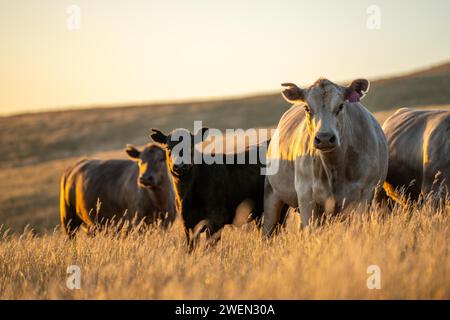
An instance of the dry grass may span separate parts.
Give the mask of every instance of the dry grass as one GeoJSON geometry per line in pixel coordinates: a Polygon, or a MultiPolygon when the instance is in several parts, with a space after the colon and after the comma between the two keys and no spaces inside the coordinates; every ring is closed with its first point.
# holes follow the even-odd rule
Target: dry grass
{"type": "MultiPolygon", "coordinates": [[[[148,128],[155,126],[167,129],[182,126],[191,127],[193,119],[203,119],[207,125],[220,128],[243,127],[272,124],[280,117],[269,110],[266,118],[255,110],[268,110],[256,100],[248,99],[246,107],[230,115],[228,104],[218,102],[211,112],[210,105],[194,105],[186,107],[187,117],[175,108],[138,108],[127,110],[79,111],[0,119],[0,224],[4,225],[0,235],[0,299],[26,298],[158,298],[226,298],[286,298],[290,299],[303,298],[427,298],[450,299],[450,284],[448,247],[449,233],[449,215],[434,212],[429,208],[406,211],[397,210],[387,218],[381,220],[376,212],[370,218],[356,214],[345,221],[338,221],[310,232],[299,232],[297,215],[292,217],[288,230],[268,243],[262,241],[256,230],[247,226],[239,229],[226,228],[222,243],[211,249],[200,248],[192,256],[186,253],[182,244],[183,239],[178,225],[167,233],[156,229],[120,240],[104,234],[92,239],[83,236],[69,243],[58,232],[50,233],[59,222],[58,201],[59,178],[65,167],[82,155],[112,157],[125,156],[119,148],[128,142],[141,144],[145,142],[148,128]],[[72,292],[65,287],[66,268],[74,263],[82,268],[82,290],[72,292]],[[382,273],[382,290],[367,290],[367,267],[373,264],[380,265],[382,273]],[[22,234],[24,227],[28,224],[37,232],[22,234]],[[8,236],[2,236],[6,227],[11,230],[8,236]],[[121,119],[122,124],[117,126],[117,119],[121,119]]],[[[395,110],[375,114],[380,123],[395,110]]],[[[278,106],[277,112],[284,112],[283,106],[278,106]]],[[[437,107],[449,109],[450,105],[437,107]]]]}
{"type": "Polygon", "coordinates": [[[82,235],[73,241],[64,240],[58,231],[42,236],[33,236],[29,233],[4,237],[0,242],[0,298],[13,299],[43,298],[48,299],[108,299],[112,298],[129,299],[312,299],[320,298],[336,299],[429,299],[450,299],[450,264],[448,250],[450,224],[447,213],[434,211],[427,207],[407,210],[396,209],[383,219],[379,210],[367,214],[353,213],[338,221],[332,221],[321,227],[298,231],[299,217],[295,214],[291,215],[287,230],[268,242],[262,241],[256,229],[250,225],[239,228],[226,228],[221,242],[213,248],[201,247],[191,255],[186,253],[178,224],[166,233],[154,227],[143,234],[134,234],[122,239],[104,233],[92,239],[82,235]],[[66,288],[66,267],[75,264],[82,270],[81,289],[71,291],[66,288]],[[369,290],[366,285],[368,266],[376,264],[381,268],[381,290],[369,290]]]}

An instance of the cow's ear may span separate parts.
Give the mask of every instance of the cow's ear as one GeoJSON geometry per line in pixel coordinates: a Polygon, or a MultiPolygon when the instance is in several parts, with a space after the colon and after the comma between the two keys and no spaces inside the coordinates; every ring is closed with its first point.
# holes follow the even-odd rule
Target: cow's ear
{"type": "Polygon", "coordinates": [[[140,151],[136,149],[133,145],[127,144],[126,147],[125,151],[128,155],[130,158],[134,160],[139,159],[140,155],[140,151]]]}
{"type": "Polygon", "coordinates": [[[159,130],[152,127],[150,135],[152,139],[156,142],[163,144],[166,144],[167,142],[167,135],[166,135],[159,130]]]}
{"type": "Polygon", "coordinates": [[[292,83],[283,83],[282,86],[284,88],[282,92],[282,97],[283,95],[284,99],[291,103],[302,102],[305,100],[305,90],[304,90],[300,88],[296,85],[292,83]]]}
{"type": "Polygon", "coordinates": [[[203,127],[194,135],[199,138],[197,139],[196,140],[194,136],[194,141],[201,141],[205,140],[208,136],[208,134],[205,135],[205,133],[208,133],[209,128],[207,127],[203,127]]]}
{"type": "Polygon", "coordinates": [[[369,81],[366,79],[355,79],[349,86],[345,88],[344,99],[349,101],[350,102],[357,102],[363,98],[368,91],[369,89],[369,81]]]}

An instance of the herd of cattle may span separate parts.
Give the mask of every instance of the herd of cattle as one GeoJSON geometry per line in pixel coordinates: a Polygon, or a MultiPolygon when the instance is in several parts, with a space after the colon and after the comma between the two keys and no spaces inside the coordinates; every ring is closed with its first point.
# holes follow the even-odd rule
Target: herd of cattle
{"type": "MultiPolygon", "coordinates": [[[[431,194],[437,206],[445,206],[450,188],[450,111],[433,110],[423,111],[402,108],[385,121],[382,128],[360,101],[368,90],[369,82],[364,79],[355,80],[346,88],[325,79],[320,79],[308,88],[303,89],[291,83],[284,84],[283,97],[293,105],[282,117],[274,134],[266,143],[268,147],[266,162],[244,163],[221,161],[212,164],[174,161],[174,153],[180,141],[171,137],[187,132],[191,139],[191,158],[195,153],[195,141],[202,141],[207,135],[207,127],[194,134],[184,129],[176,129],[167,135],[154,128],[151,135],[153,141],[140,150],[130,145],[125,150],[131,160],[81,160],[68,169],[61,178],[60,201],[60,215],[63,232],[72,237],[79,228],[91,232],[113,219],[124,215],[149,224],[161,219],[163,226],[169,226],[178,216],[183,221],[188,247],[193,249],[200,234],[205,231],[210,241],[217,240],[224,225],[233,223],[239,206],[246,201],[253,206],[247,221],[255,219],[265,238],[284,223],[289,207],[299,209],[303,226],[322,217],[374,201],[385,201],[388,196],[401,204],[407,199],[414,201],[431,194]],[[277,163],[277,170],[271,174],[261,175],[261,168],[277,163]]],[[[232,156],[248,159],[251,148],[261,148],[261,143],[236,152],[232,156]]],[[[224,158],[231,155],[223,153],[224,158]]]]}

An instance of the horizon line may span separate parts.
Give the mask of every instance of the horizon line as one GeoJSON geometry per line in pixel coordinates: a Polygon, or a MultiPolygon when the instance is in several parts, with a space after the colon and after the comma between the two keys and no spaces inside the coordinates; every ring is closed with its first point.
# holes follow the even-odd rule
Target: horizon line
{"type": "MultiPolygon", "coordinates": [[[[97,103],[82,105],[68,105],[59,107],[54,106],[32,109],[22,109],[19,111],[0,111],[0,118],[5,118],[18,116],[44,114],[51,113],[77,111],[100,109],[133,108],[158,106],[167,105],[175,105],[201,103],[210,103],[224,101],[242,100],[274,95],[280,91],[255,91],[246,93],[221,96],[219,95],[172,99],[159,99],[144,101],[140,101],[109,103],[97,103]]],[[[382,81],[404,77],[411,76],[415,74],[427,71],[450,64],[450,58],[443,61],[429,64],[427,66],[419,67],[400,72],[381,75],[375,77],[369,82],[375,82],[382,81]]],[[[346,83],[352,80],[339,80],[335,83],[346,83]]],[[[301,84],[304,86],[308,84],[301,84]]]]}

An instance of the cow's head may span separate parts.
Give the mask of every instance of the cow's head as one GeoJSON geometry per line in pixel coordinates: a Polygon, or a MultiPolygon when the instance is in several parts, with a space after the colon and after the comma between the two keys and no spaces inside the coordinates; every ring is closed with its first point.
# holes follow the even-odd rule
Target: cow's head
{"type": "Polygon", "coordinates": [[[151,137],[154,141],[162,144],[166,146],[171,163],[171,168],[174,173],[178,175],[189,173],[194,164],[195,150],[195,144],[202,142],[205,137],[205,133],[209,129],[204,127],[194,135],[189,130],[181,128],[173,130],[172,132],[167,135],[157,129],[152,129],[151,137]]]}
{"type": "Polygon", "coordinates": [[[165,151],[162,147],[154,143],[146,145],[143,150],[139,151],[136,147],[128,144],[125,151],[131,159],[137,162],[139,167],[139,173],[137,182],[140,187],[152,189],[157,188],[162,186],[167,176],[167,171],[165,151]]]}
{"type": "Polygon", "coordinates": [[[282,93],[283,97],[289,102],[295,104],[302,104],[305,110],[309,133],[312,140],[312,147],[323,152],[329,152],[339,147],[343,138],[341,134],[344,123],[344,116],[348,104],[358,102],[365,94],[368,90],[369,84],[368,80],[364,79],[359,79],[355,80],[347,87],[340,86],[326,79],[320,79],[307,89],[302,89],[292,83],[285,83],[281,85],[285,88],[282,93]]]}

